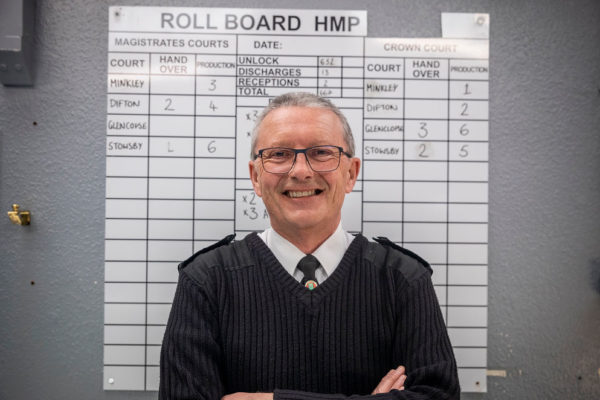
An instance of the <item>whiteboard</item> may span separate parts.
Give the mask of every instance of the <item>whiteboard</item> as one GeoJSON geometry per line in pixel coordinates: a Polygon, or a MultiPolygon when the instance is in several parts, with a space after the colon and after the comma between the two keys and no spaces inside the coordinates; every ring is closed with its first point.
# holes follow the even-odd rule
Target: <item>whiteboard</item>
{"type": "Polygon", "coordinates": [[[344,112],[353,131],[362,170],[353,192],[346,196],[341,223],[349,232],[361,232],[367,237],[384,236],[428,259],[434,270],[433,281],[456,355],[462,391],[486,391],[487,335],[489,81],[489,44],[487,39],[399,38],[367,38],[367,11],[188,8],[158,7],[110,7],[108,40],[105,255],[104,390],[158,390],[160,347],[177,281],[177,263],[234,231],[238,239],[270,225],[267,212],[248,180],[250,136],[255,118],[272,97],[291,91],[307,91],[329,98],[344,112]]]}

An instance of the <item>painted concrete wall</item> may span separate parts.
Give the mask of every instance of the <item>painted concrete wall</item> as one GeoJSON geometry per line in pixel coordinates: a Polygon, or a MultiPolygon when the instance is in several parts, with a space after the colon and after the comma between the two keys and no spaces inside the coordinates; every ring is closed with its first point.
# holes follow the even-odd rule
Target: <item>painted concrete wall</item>
{"type": "Polygon", "coordinates": [[[440,37],[440,12],[487,12],[491,14],[490,143],[489,369],[505,371],[506,377],[489,377],[487,394],[464,395],[468,399],[600,399],[600,4],[597,0],[547,1],[406,0],[370,1],[315,0],[209,1],[75,1],[38,1],[35,28],[36,81],[34,88],[0,88],[0,207],[0,293],[0,399],[155,399],[156,393],[102,392],[103,292],[106,82],[108,4],[289,8],[339,8],[368,10],[369,36],[416,37],[440,37]],[[33,211],[33,224],[26,228],[11,225],[5,213],[14,201],[33,211]]]}

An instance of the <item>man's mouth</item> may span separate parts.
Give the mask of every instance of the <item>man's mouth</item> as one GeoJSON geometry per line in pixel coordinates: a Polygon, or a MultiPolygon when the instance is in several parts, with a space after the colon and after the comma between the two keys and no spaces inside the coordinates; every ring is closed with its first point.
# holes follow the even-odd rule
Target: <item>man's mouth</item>
{"type": "Polygon", "coordinates": [[[284,192],[283,194],[291,198],[298,198],[311,196],[316,195],[322,193],[322,190],[318,189],[312,189],[314,190],[297,191],[293,191],[289,190],[285,191],[284,192]]]}

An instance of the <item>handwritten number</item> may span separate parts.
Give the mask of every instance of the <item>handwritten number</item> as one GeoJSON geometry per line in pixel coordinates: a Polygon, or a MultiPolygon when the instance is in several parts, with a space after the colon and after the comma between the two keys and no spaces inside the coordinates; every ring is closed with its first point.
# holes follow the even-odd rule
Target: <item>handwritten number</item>
{"type": "Polygon", "coordinates": [[[250,113],[246,113],[246,120],[255,122],[258,116],[258,110],[254,110],[250,113]]]}
{"type": "Polygon", "coordinates": [[[420,122],[420,129],[418,133],[418,135],[420,138],[424,138],[428,135],[428,131],[426,127],[428,123],[424,122],[420,122]]]}
{"type": "Polygon", "coordinates": [[[464,95],[468,95],[472,94],[472,93],[469,88],[469,83],[465,83],[465,90],[464,95]]]}
{"type": "Polygon", "coordinates": [[[171,107],[172,103],[172,99],[170,98],[166,98],[165,101],[166,105],[164,109],[166,111],[175,111],[175,109],[171,107]]]}
{"type": "Polygon", "coordinates": [[[466,123],[461,126],[459,131],[460,135],[465,136],[469,134],[470,132],[468,128],[466,123]]]}
{"type": "Polygon", "coordinates": [[[258,218],[258,214],[255,207],[250,207],[251,214],[249,216],[250,219],[253,220],[257,219],[258,218]]]}
{"type": "Polygon", "coordinates": [[[215,140],[213,140],[208,143],[207,149],[209,153],[214,153],[216,150],[216,146],[214,146],[215,140]]]}
{"type": "Polygon", "coordinates": [[[211,81],[209,87],[209,91],[213,91],[216,90],[216,79],[211,79],[211,81]]]}
{"type": "Polygon", "coordinates": [[[213,102],[212,100],[209,105],[209,107],[213,112],[217,110],[218,108],[213,102]]]}
{"type": "Polygon", "coordinates": [[[425,154],[427,147],[425,143],[423,143],[419,145],[419,149],[420,149],[418,156],[422,158],[427,158],[430,156],[427,154],[425,154]]]}
{"type": "Polygon", "coordinates": [[[468,105],[467,103],[463,103],[461,104],[462,110],[460,115],[463,116],[468,116],[469,114],[467,113],[468,105]]]}
{"type": "Polygon", "coordinates": [[[468,148],[468,146],[470,145],[466,144],[462,146],[460,150],[459,155],[461,158],[465,158],[469,155],[468,148]]]}

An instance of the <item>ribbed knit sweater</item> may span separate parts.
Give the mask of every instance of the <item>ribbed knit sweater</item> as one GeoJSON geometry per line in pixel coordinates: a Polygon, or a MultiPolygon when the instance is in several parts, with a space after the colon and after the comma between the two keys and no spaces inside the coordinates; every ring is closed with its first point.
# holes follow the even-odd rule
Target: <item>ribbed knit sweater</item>
{"type": "Polygon", "coordinates": [[[299,400],[340,399],[353,394],[355,398],[402,399],[459,399],[459,388],[455,360],[428,271],[419,260],[390,247],[368,241],[360,234],[354,239],[334,273],[313,291],[307,290],[284,269],[264,242],[254,233],[246,238],[195,256],[180,265],[180,277],[164,337],[161,355],[159,399],[164,400],[196,399],[219,400],[223,395],[235,392],[274,392],[274,398],[299,400]],[[384,374],[402,364],[407,370],[406,390],[370,395],[384,374]]]}

